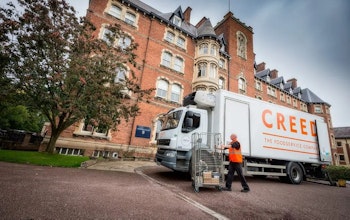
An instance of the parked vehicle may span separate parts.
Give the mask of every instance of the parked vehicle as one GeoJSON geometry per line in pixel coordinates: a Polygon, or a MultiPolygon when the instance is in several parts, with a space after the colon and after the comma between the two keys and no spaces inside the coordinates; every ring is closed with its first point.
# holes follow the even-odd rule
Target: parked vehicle
{"type": "Polygon", "coordinates": [[[307,176],[314,177],[323,177],[323,167],[332,162],[330,143],[327,125],[322,117],[271,103],[224,90],[219,90],[214,93],[199,91],[192,93],[184,98],[184,106],[169,111],[164,117],[162,128],[158,136],[157,145],[156,162],[175,171],[191,172],[191,160],[192,156],[191,145],[191,137],[193,133],[220,133],[223,138],[223,142],[227,144],[232,133],[236,133],[241,144],[244,161],[244,174],[263,177],[268,176],[277,176],[283,181],[299,185],[307,176]]]}

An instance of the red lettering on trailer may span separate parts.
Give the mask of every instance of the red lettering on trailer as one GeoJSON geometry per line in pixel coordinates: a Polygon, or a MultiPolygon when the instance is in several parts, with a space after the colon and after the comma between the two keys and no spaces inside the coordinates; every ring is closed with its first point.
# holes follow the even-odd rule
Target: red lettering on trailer
{"type": "Polygon", "coordinates": [[[298,133],[302,134],[303,135],[308,135],[317,136],[315,127],[316,129],[315,122],[313,121],[309,121],[308,123],[308,120],[304,118],[297,118],[296,116],[292,115],[286,118],[284,114],[280,112],[278,112],[274,113],[273,111],[269,109],[265,109],[262,113],[262,121],[265,127],[266,127],[270,129],[276,128],[275,129],[287,131],[287,126],[289,132],[298,133]]]}

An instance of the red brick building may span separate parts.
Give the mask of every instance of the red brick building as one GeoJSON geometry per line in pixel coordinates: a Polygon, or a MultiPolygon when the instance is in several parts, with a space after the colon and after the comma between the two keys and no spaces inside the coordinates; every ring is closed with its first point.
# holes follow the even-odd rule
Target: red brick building
{"type": "Polygon", "coordinates": [[[321,115],[327,119],[331,135],[331,140],[334,140],[329,109],[330,105],[323,101],[308,89],[301,89],[297,84],[297,80],[293,79],[285,81],[282,76],[278,76],[278,70],[265,69],[265,63],[255,65],[255,56],[253,46],[253,29],[234,17],[233,13],[229,12],[223,18],[214,28],[209,19],[205,17],[196,24],[190,23],[192,9],[188,7],[184,10],[180,7],[169,12],[161,12],[145,4],[139,0],[90,0],[87,17],[97,27],[96,34],[101,40],[108,31],[108,24],[118,23],[129,37],[122,39],[115,39],[120,47],[128,46],[131,39],[139,45],[136,51],[139,69],[130,66],[123,73],[133,70],[139,80],[141,87],[145,89],[155,88],[148,103],[144,102],[139,103],[141,110],[140,115],[119,126],[117,131],[101,131],[91,128],[83,121],[65,131],[57,141],[57,151],[66,154],[79,154],[99,156],[115,156],[123,154],[138,156],[152,156],[156,151],[155,142],[160,124],[160,117],[169,110],[182,105],[182,98],[193,91],[202,90],[212,91],[223,89],[239,93],[314,114],[321,115]]]}

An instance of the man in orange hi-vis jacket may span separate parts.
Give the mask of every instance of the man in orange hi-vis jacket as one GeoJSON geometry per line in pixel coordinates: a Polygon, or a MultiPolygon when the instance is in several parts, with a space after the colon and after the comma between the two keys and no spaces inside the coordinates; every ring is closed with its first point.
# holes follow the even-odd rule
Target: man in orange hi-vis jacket
{"type": "Polygon", "coordinates": [[[247,192],[251,191],[242,172],[242,164],[243,160],[242,156],[240,143],[238,142],[236,134],[231,134],[230,139],[231,137],[231,141],[229,146],[225,146],[224,148],[229,150],[229,166],[227,178],[226,183],[226,187],[222,190],[231,191],[233,190],[231,188],[234,177],[234,173],[237,172],[238,177],[240,178],[241,184],[243,188],[240,192],[247,192]]]}

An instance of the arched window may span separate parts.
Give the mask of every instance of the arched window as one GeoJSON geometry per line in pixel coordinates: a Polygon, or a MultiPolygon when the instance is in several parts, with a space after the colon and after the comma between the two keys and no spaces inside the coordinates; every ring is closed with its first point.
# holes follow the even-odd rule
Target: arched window
{"type": "Polygon", "coordinates": [[[218,83],[219,89],[225,89],[225,79],[222,77],[220,77],[218,83]]]}
{"type": "Polygon", "coordinates": [[[113,5],[112,4],[108,12],[108,13],[113,16],[120,19],[121,17],[121,13],[122,11],[120,7],[113,5]]]}
{"type": "Polygon", "coordinates": [[[205,77],[206,75],[207,64],[205,63],[201,63],[199,64],[198,65],[198,77],[205,77]]]}
{"type": "Polygon", "coordinates": [[[185,46],[185,39],[181,37],[178,37],[177,40],[177,45],[181,47],[182,48],[186,47],[185,46]]]}
{"type": "Polygon", "coordinates": [[[199,48],[199,53],[202,54],[208,54],[208,44],[201,44],[199,48]]]}
{"type": "Polygon", "coordinates": [[[216,45],[211,45],[210,52],[211,55],[216,56],[217,49],[216,45]]]}
{"type": "Polygon", "coordinates": [[[166,35],[166,40],[170,42],[174,42],[175,36],[175,34],[169,31],[168,31],[166,35]]]}
{"type": "Polygon", "coordinates": [[[217,65],[212,63],[210,65],[210,70],[209,74],[210,78],[214,78],[215,80],[217,73],[217,65]]]}
{"type": "Polygon", "coordinates": [[[134,25],[136,20],[136,15],[132,14],[134,13],[127,12],[125,18],[125,22],[129,24],[134,25]]]}
{"type": "Polygon", "coordinates": [[[168,52],[163,52],[162,65],[163,65],[170,68],[171,66],[171,64],[172,54],[171,54],[168,52]]]}
{"type": "Polygon", "coordinates": [[[118,42],[118,46],[122,49],[124,50],[128,48],[131,44],[131,38],[127,36],[123,36],[125,37],[119,38],[118,42]]]}
{"type": "Polygon", "coordinates": [[[156,94],[157,96],[165,99],[167,98],[167,94],[169,85],[167,81],[162,79],[157,82],[157,94],[156,94]]]}
{"type": "Polygon", "coordinates": [[[247,57],[246,53],[247,47],[247,40],[245,36],[242,32],[237,32],[237,55],[241,57],[246,59],[247,57]]]}
{"type": "Polygon", "coordinates": [[[116,70],[117,74],[116,72],[116,77],[114,81],[116,83],[121,83],[125,81],[127,76],[127,73],[125,68],[118,67],[116,70]]]}
{"type": "Polygon", "coordinates": [[[246,91],[246,83],[245,79],[241,78],[239,78],[238,81],[238,86],[239,90],[244,91],[246,91]]]}
{"type": "Polygon", "coordinates": [[[182,58],[178,57],[175,57],[174,68],[175,70],[179,72],[183,72],[183,63],[184,63],[182,58]]]}
{"type": "Polygon", "coordinates": [[[180,101],[181,87],[177,84],[173,84],[171,90],[171,101],[179,103],[180,101]]]}

